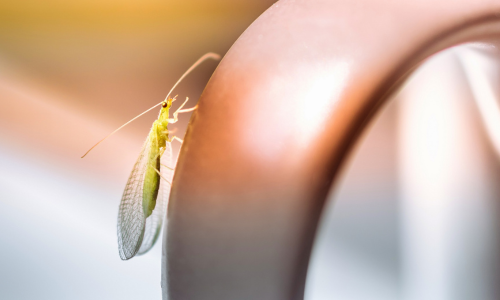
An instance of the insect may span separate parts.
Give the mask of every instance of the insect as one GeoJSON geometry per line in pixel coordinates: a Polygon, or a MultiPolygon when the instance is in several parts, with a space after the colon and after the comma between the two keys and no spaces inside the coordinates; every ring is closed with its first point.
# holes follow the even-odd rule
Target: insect
{"type": "Polygon", "coordinates": [[[153,124],[126,184],[119,207],[117,228],[119,255],[122,260],[127,260],[138,254],[143,254],[150,250],[158,238],[166,211],[174,169],[172,162],[172,152],[171,141],[176,140],[182,143],[182,139],[175,136],[171,136],[167,125],[178,122],[178,114],[194,111],[197,107],[182,109],[189,99],[188,97],[173,114],[173,118],[169,118],[169,111],[177,96],[171,98],[170,95],[177,85],[195,68],[204,61],[208,59],[220,60],[220,55],[213,53],[207,53],[195,62],[180,78],[171,89],[164,100],[135,117],[117,129],[97,143],[84,154],[82,158],[86,156],[93,148],[125,126],[156,107],[162,105],[158,118],[153,124]]]}

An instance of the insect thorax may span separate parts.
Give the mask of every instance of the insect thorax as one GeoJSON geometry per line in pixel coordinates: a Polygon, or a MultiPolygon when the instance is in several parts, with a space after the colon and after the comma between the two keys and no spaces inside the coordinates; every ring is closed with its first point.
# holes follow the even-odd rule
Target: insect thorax
{"type": "Polygon", "coordinates": [[[166,107],[162,107],[158,118],[155,122],[155,132],[156,132],[160,147],[165,147],[165,143],[169,140],[168,123],[169,117],[169,110],[171,106],[171,100],[170,98],[166,107]]]}

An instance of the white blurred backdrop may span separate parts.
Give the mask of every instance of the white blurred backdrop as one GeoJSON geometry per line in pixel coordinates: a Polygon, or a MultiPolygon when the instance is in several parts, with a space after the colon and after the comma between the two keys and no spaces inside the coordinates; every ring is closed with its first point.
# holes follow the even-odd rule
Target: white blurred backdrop
{"type": "Polygon", "coordinates": [[[428,60],[419,68],[370,125],[345,166],[340,183],[334,187],[322,221],[309,270],[306,295],[307,300],[331,300],[336,299],[369,300],[420,300],[497,299],[500,295],[497,285],[500,268],[498,256],[500,227],[499,201],[500,195],[500,168],[498,157],[500,111],[498,107],[499,86],[498,81],[499,64],[497,47],[475,44],[456,47],[437,54],[428,60]]]}

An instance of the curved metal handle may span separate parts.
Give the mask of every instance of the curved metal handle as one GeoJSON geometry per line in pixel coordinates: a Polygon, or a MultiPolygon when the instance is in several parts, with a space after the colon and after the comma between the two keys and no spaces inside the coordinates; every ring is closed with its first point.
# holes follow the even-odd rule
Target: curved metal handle
{"type": "Polygon", "coordinates": [[[500,2],[482,0],[457,2],[452,0],[376,1],[351,1],[290,0],[278,2],[253,23],[232,47],[214,74],[202,96],[199,107],[190,124],[177,166],[170,203],[167,249],[168,259],[168,297],[172,300],[239,300],[250,299],[269,300],[302,299],[308,262],[318,220],[329,189],[346,154],[367,122],[399,84],[423,59],[440,50],[467,41],[492,39],[500,34],[500,2]]]}

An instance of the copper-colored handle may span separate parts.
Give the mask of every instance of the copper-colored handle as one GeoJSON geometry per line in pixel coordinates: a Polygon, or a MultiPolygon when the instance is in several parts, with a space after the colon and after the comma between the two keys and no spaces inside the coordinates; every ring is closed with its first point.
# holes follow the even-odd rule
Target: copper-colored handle
{"type": "Polygon", "coordinates": [[[302,299],[307,266],[318,220],[328,191],[347,152],[373,114],[412,69],[428,56],[440,50],[466,41],[491,40],[500,34],[500,1],[477,0],[473,1],[440,0],[388,1],[378,0],[352,1],[288,0],[278,2],[249,27],[224,58],[202,96],[198,110],[193,117],[181,152],[173,185],[170,205],[167,249],[168,257],[168,295],[170,300],[279,300],[302,299]]]}

